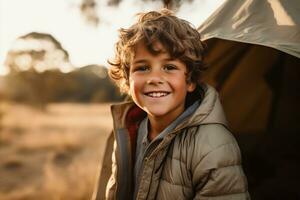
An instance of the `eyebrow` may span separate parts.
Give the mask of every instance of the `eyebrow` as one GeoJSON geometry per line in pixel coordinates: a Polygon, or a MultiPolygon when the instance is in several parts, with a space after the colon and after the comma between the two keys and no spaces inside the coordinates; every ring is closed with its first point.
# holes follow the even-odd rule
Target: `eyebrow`
{"type": "Polygon", "coordinates": [[[146,59],[141,59],[134,61],[133,64],[145,63],[148,62],[146,59]]]}
{"type": "MultiPolygon", "coordinates": [[[[134,60],[133,64],[146,63],[149,61],[146,59],[139,59],[135,61],[134,60]]],[[[171,58],[165,58],[162,60],[167,61],[175,61],[176,59],[169,57],[171,58]]]]}

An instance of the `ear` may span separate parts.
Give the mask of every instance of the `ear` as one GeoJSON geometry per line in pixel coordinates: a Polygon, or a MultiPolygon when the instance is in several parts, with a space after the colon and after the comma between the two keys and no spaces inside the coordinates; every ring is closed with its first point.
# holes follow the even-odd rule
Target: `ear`
{"type": "Polygon", "coordinates": [[[194,91],[196,87],[196,83],[190,82],[187,84],[187,91],[189,92],[193,92],[194,91]]]}

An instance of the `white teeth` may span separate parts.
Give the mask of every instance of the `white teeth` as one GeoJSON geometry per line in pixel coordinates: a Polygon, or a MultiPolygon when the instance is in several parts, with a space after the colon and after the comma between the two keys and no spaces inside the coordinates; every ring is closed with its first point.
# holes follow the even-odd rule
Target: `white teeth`
{"type": "Polygon", "coordinates": [[[162,97],[167,95],[169,93],[163,92],[153,92],[146,94],[151,97],[162,97]]]}

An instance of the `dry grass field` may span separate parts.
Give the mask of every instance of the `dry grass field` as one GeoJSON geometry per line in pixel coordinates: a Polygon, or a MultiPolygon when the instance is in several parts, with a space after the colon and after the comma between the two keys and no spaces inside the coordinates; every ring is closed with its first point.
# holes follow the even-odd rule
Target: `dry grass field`
{"type": "Polygon", "coordinates": [[[109,104],[51,104],[47,105],[44,111],[38,110],[25,105],[13,104],[6,104],[1,106],[4,113],[2,117],[2,125],[0,131],[0,200],[77,200],[90,199],[94,186],[105,146],[105,142],[112,127],[112,122],[109,110],[109,104]]]}

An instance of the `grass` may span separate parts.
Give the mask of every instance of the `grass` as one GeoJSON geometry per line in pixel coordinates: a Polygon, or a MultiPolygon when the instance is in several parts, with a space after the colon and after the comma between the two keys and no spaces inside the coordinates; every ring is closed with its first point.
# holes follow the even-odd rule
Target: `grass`
{"type": "Polygon", "coordinates": [[[49,200],[70,199],[75,200],[88,199],[91,197],[96,179],[97,170],[102,159],[105,142],[112,127],[112,122],[109,110],[109,104],[51,104],[47,105],[45,111],[38,110],[24,105],[16,104],[7,104],[3,110],[2,123],[2,127],[0,134],[0,200],[13,200],[38,199],[49,200]]]}

